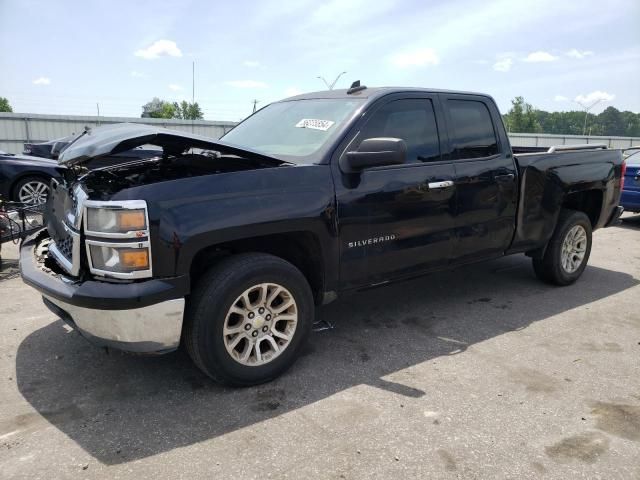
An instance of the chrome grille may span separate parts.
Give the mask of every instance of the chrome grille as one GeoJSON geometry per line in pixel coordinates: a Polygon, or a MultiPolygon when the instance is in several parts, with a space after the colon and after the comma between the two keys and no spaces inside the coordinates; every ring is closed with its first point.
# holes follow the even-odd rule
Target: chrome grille
{"type": "Polygon", "coordinates": [[[47,224],[48,231],[53,241],[49,248],[49,252],[55,261],[71,275],[78,276],[80,269],[80,250],[81,245],[80,230],[82,210],[82,206],[87,197],[86,193],[77,185],[72,192],[57,184],[52,193],[53,198],[48,212],[49,216],[47,224]]]}
{"type": "Polygon", "coordinates": [[[69,236],[63,240],[58,241],[54,240],[61,254],[70,261],[72,261],[72,256],[73,238],[69,236]]]}

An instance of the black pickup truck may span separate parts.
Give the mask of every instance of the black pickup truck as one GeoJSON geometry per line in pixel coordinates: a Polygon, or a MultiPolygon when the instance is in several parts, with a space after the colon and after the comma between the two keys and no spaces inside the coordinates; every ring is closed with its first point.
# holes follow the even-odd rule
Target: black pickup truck
{"type": "Polygon", "coordinates": [[[49,308],[95,344],[142,353],[161,353],[176,349],[182,341],[195,363],[213,379],[233,385],[250,385],[273,379],[293,363],[313,324],[315,306],[332,301],[340,294],[467,263],[521,252],[533,258],[534,271],[542,280],[562,286],[575,282],[585,269],[592,245],[592,231],[618,220],[623,164],[621,152],[595,146],[578,146],[521,155],[511,149],[496,103],[488,95],[437,90],[354,86],[350,89],[305,94],[268,105],[238,125],[220,140],[142,125],[122,124],[89,130],[60,153],[59,163],[67,167],[64,180],[53,182],[45,229],[23,242],[20,263],[24,281],[38,290],[49,308]],[[145,144],[162,147],[162,157],[88,171],[90,161],[145,144]]]}

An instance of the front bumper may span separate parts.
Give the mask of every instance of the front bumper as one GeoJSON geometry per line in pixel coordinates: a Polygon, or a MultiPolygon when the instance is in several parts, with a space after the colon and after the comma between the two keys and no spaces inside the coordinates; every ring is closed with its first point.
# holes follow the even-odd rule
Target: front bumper
{"type": "Polygon", "coordinates": [[[79,332],[93,344],[136,353],[164,353],[178,349],[182,326],[185,299],[170,300],[142,308],[122,310],[99,310],[75,306],[47,296],[43,296],[44,303],[50,310],[79,332]]]}
{"type": "Polygon", "coordinates": [[[81,281],[48,271],[35,256],[35,249],[40,232],[24,240],[20,250],[20,269],[23,281],[40,292],[47,307],[95,344],[138,353],[164,353],[178,348],[181,333],[185,300],[189,287],[188,277],[176,277],[129,283],[113,283],[90,280],[81,281]]]}

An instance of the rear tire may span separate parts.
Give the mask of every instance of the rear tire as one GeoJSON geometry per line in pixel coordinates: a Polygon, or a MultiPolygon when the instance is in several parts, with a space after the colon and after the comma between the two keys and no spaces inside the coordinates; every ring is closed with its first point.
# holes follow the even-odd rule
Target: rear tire
{"type": "Polygon", "coordinates": [[[198,280],[194,290],[187,303],[183,341],[192,360],[202,371],[217,382],[234,386],[251,386],[269,381],[280,375],[293,364],[309,334],[313,322],[314,306],[312,292],[306,279],[296,267],[280,258],[267,254],[249,253],[236,255],[226,258],[208,271],[198,280]]]}
{"type": "Polygon", "coordinates": [[[570,210],[561,210],[555,230],[548,244],[543,258],[533,258],[533,266],[535,273],[539,279],[547,283],[563,286],[572,284],[581,276],[588,262],[592,245],[592,229],[590,219],[582,212],[570,210]]]}

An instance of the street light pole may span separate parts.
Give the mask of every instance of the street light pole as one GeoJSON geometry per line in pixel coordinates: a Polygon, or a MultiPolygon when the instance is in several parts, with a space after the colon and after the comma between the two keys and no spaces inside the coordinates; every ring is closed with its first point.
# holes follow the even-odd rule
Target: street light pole
{"type": "Polygon", "coordinates": [[[329,90],[333,90],[334,87],[341,76],[347,73],[345,70],[338,75],[332,83],[330,83],[322,76],[318,76],[317,78],[322,80],[325,84],[329,90]]]}
{"type": "Polygon", "coordinates": [[[579,101],[575,100],[574,101],[575,103],[579,105],[584,109],[585,113],[585,115],[583,127],[583,136],[587,135],[586,134],[587,117],[589,112],[594,106],[603,101],[603,99],[599,99],[594,102],[588,106],[579,101]]]}

